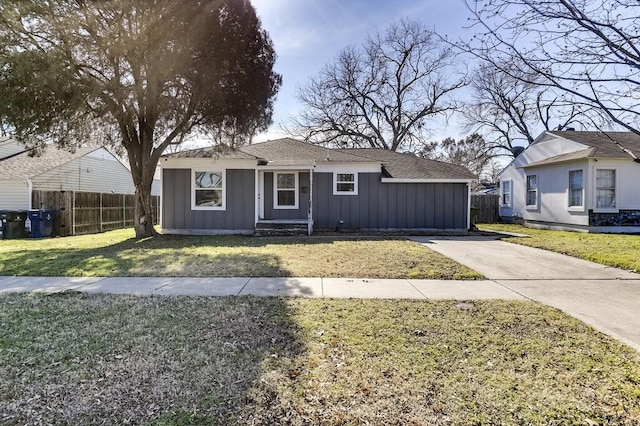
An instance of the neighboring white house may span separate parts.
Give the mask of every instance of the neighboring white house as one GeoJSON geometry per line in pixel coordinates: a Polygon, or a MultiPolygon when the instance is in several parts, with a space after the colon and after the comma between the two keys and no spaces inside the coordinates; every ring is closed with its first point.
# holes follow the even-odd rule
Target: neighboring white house
{"type": "MultiPolygon", "coordinates": [[[[74,153],[48,146],[40,156],[31,156],[24,146],[10,138],[0,138],[0,210],[25,210],[41,207],[32,205],[32,191],[65,191],[134,194],[134,187],[130,170],[105,148],[95,146],[77,148],[74,153]]],[[[160,195],[159,181],[155,181],[152,191],[153,195],[160,195]]]]}
{"type": "Polygon", "coordinates": [[[630,233],[640,232],[640,145],[640,135],[626,132],[546,131],[512,161],[500,174],[500,215],[507,223],[517,218],[524,220],[527,226],[554,229],[567,229],[591,232],[630,233]]]}

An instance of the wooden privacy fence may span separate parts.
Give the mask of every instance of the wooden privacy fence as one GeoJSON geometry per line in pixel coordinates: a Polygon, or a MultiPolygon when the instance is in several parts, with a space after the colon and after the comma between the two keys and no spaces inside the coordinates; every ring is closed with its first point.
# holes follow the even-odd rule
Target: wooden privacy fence
{"type": "Polygon", "coordinates": [[[499,195],[495,194],[473,194],[471,197],[471,207],[479,210],[475,223],[495,223],[499,221],[499,195]]]}
{"type": "MultiPolygon", "coordinates": [[[[66,191],[32,191],[32,205],[34,209],[40,208],[57,211],[53,226],[53,236],[62,236],[97,233],[105,231],[129,227],[133,226],[135,206],[135,196],[131,194],[97,193],[66,191]]],[[[159,196],[152,196],[154,211],[155,225],[159,222],[159,196]]]]}

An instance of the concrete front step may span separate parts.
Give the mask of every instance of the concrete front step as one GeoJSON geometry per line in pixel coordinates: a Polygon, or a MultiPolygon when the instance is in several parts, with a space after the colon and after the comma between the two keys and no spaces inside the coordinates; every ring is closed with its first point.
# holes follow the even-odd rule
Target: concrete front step
{"type": "Polygon", "coordinates": [[[303,235],[307,235],[308,231],[308,225],[306,222],[298,221],[268,221],[264,222],[258,222],[255,229],[255,236],[280,236],[303,235]]]}

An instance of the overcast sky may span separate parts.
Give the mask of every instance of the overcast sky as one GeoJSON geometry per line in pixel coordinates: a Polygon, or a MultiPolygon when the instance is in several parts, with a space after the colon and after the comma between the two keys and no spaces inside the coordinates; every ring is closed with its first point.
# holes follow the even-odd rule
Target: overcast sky
{"type": "MultiPolygon", "coordinates": [[[[283,84],[277,96],[272,126],[269,131],[256,137],[255,142],[284,136],[279,130],[279,124],[285,121],[299,109],[295,96],[297,88],[303,85],[347,45],[361,43],[367,35],[377,30],[384,31],[391,22],[406,17],[421,21],[428,27],[453,40],[465,32],[463,28],[467,25],[468,12],[462,0],[259,0],[251,0],[262,22],[263,28],[268,31],[274,43],[277,56],[276,69],[283,77],[283,84]]],[[[459,130],[452,125],[447,129],[442,121],[433,132],[437,139],[447,136],[461,137],[459,130]]]]}

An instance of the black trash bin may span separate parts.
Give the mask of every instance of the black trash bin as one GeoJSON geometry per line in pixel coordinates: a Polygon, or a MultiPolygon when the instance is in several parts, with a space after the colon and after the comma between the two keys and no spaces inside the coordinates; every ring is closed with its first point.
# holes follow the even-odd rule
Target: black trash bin
{"type": "Polygon", "coordinates": [[[53,223],[55,216],[55,211],[51,210],[29,210],[29,217],[31,224],[31,238],[38,238],[51,237],[53,229],[53,223]]]}
{"type": "Polygon", "coordinates": [[[4,211],[3,228],[3,239],[13,239],[24,238],[26,235],[25,228],[25,224],[27,216],[27,211],[4,211]]]}

